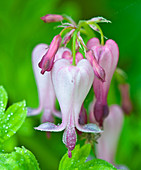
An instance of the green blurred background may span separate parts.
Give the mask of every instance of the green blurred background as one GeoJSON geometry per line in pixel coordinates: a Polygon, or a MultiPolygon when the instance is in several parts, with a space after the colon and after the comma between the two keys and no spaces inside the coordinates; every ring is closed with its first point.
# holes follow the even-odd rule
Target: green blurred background
{"type": "MultiPolygon", "coordinates": [[[[31,54],[34,47],[40,43],[45,43],[49,44],[55,34],[59,33],[60,29],[52,29],[57,25],[56,23],[46,24],[41,21],[40,17],[49,13],[62,14],[66,14],[72,17],[76,22],[80,19],[89,19],[95,16],[102,16],[112,21],[112,24],[102,24],[100,25],[103,30],[105,36],[116,41],[119,46],[120,53],[120,57],[118,65],[121,68],[127,73],[129,82],[131,86],[130,92],[133,105],[133,111],[130,116],[126,116],[122,133],[120,139],[117,152],[116,162],[119,164],[123,164],[134,170],[140,170],[141,164],[141,66],[140,68],[141,60],[140,44],[141,36],[141,0],[101,0],[97,1],[93,0],[47,0],[10,0],[6,1],[0,1],[0,84],[4,86],[8,93],[9,97],[9,105],[15,102],[25,99],[27,103],[27,106],[34,107],[38,107],[38,96],[37,89],[33,73],[31,61],[31,54]]],[[[66,151],[65,145],[62,142],[62,133],[52,133],[50,139],[46,139],[46,133],[34,131],[33,127],[39,125],[41,117],[37,116],[36,117],[28,118],[22,127],[12,139],[5,144],[5,151],[11,152],[16,145],[19,146],[23,145],[34,153],[40,164],[41,169],[46,170],[52,170],[57,169],[60,160],[66,151]]]]}

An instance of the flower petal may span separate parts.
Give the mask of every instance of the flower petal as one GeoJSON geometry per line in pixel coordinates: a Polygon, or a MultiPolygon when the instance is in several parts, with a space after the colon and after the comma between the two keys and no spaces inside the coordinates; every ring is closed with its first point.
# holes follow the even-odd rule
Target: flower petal
{"type": "Polygon", "coordinates": [[[32,56],[33,71],[34,71],[36,81],[38,89],[39,101],[39,107],[36,109],[34,109],[28,108],[28,112],[27,115],[29,116],[38,114],[44,109],[48,109],[52,112],[55,112],[55,94],[52,83],[51,77],[51,73],[47,72],[43,75],[40,72],[40,68],[38,67],[38,63],[47,51],[48,50],[48,46],[45,44],[40,44],[36,46],[33,51],[32,56]]]}
{"type": "Polygon", "coordinates": [[[71,157],[71,151],[75,148],[76,140],[77,142],[77,137],[76,132],[74,127],[72,127],[68,126],[64,132],[63,135],[63,143],[65,144],[68,149],[68,155],[70,159],[71,157]]]}
{"type": "Polygon", "coordinates": [[[42,109],[42,105],[41,105],[36,109],[28,107],[27,108],[27,116],[32,116],[40,114],[40,112],[41,112],[43,108],[42,109]]]}
{"type": "Polygon", "coordinates": [[[44,112],[42,116],[41,121],[42,123],[49,122],[54,122],[54,117],[53,119],[52,111],[49,109],[44,109],[44,112]]]}
{"type": "Polygon", "coordinates": [[[83,59],[83,55],[79,52],[77,52],[76,55],[76,64],[80,62],[79,61],[83,59]]]}
{"type": "MultiPolygon", "coordinates": [[[[58,60],[58,59],[65,58],[67,56],[64,56],[64,53],[66,53],[70,55],[71,55],[71,50],[65,47],[60,47],[55,56],[55,58],[54,62],[58,60]]],[[[67,59],[68,58],[66,58],[66,59],[67,59]]]]}
{"type": "Polygon", "coordinates": [[[75,124],[76,122],[76,127],[79,131],[89,133],[99,133],[104,132],[95,124],[91,123],[83,125],[80,125],[76,119],[75,124]]]}
{"type": "Polygon", "coordinates": [[[44,123],[40,125],[39,126],[34,128],[34,129],[42,131],[55,132],[64,130],[66,126],[66,122],[62,122],[61,125],[58,126],[53,123],[49,122],[45,123],[44,123]]]}
{"type": "Polygon", "coordinates": [[[105,119],[104,124],[104,131],[101,136],[98,140],[98,144],[96,145],[97,151],[97,156],[99,159],[103,159],[111,163],[114,163],[114,160],[117,147],[119,136],[120,138],[120,133],[122,129],[123,121],[123,112],[121,108],[117,105],[112,105],[110,108],[110,112],[108,117],[105,119]]]}
{"type": "Polygon", "coordinates": [[[78,119],[79,124],[83,125],[87,123],[87,114],[85,109],[83,105],[82,105],[79,115],[79,121],[78,119]]]}
{"type": "Polygon", "coordinates": [[[100,44],[100,42],[98,38],[91,38],[87,43],[87,47],[89,50],[92,49],[92,51],[95,46],[99,46],[100,44]]]}
{"type": "Polygon", "coordinates": [[[67,120],[69,111],[70,110],[73,108],[75,113],[74,112],[75,116],[77,113],[77,117],[79,120],[79,115],[82,104],[85,98],[88,93],[90,88],[93,81],[94,75],[92,68],[90,64],[86,59],[82,59],[78,64],[77,66],[72,66],[67,60],[63,59],[56,61],[52,70],[52,78],[56,95],[60,105],[62,114],[62,118],[64,117],[65,120],[67,120]]]}

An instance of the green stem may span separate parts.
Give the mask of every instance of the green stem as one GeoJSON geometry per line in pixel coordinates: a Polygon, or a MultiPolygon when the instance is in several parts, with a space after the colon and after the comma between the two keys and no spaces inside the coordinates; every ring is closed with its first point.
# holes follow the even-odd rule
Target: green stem
{"type": "Polygon", "coordinates": [[[104,36],[102,30],[98,24],[94,22],[90,21],[91,22],[87,22],[87,24],[91,24],[96,26],[99,30],[101,35],[101,44],[104,45],[104,36]]]}
{"type": "Polygon", "coordinates": [[[75,67],[76,63],[75,65],[75,61],[76,47],[76,41],[78,30],[76,29],[73,34],[73,37],[72,48],[73,60],[72,65],[74,65],[75,67]]]}
{"type": "Polygon", "coordinates": [[[101,45],[104,45],[104,36],[102,30],[98,24],[94,23],[95,26],[99,29],[101,36],[101,45]]]}
{"type": "Polygon", "coordinates": [[[63,29],[60,33],[61,37],[65,30],[66,31],[67,29],[71,29],[69,30],[74,29],[76,28],[74,27],[70,27],[72,26],[68,27],[67,27],[63,29]]]}
{"type": "Polygon", "coordinates": [[[93,144],[91,144],[91,147],[94,154],[95,158],[97,158],[96,155],[95,150],[93,144]]]}

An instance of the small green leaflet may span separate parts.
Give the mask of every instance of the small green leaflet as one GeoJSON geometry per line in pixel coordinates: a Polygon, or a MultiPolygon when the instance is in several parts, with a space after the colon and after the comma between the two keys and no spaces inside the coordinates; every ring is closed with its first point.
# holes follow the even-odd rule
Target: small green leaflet
{"type": "Polygon", "coordinates": [[[59,170],[71,170],[69,169],[74,170],[94,170],[92,169],[99,170],[116,170],[116,168],[114,166],[107,162],[103,160],[98,159],[94,159],[86,162],[86,158],[87,159],[89,155],[91,150],[91,145],[89,144],[88,144],[84,145],[84,146],[80,148],[80,147],[78,144],[72,152],[72,158],[69,158],[67,153],[64,155],[60,162],[59,166],[59,170]]]}
{"type": "Polygon", "coordinates": [[[0,143],[2,143],[8,139],[9,138],[16,133],[16,131],[20,128],[24,121],[26,117],[27,112],[26,105],[25,101],[19,102],[12,105],[5,111],[5,110],[7,103],[8,98],[7,94],[5,90],[1,85],[0,87],[0,143]]]}
{"type": "Polygon", "coordinates": [[[34,155],[28,150],[23,147],[22,148],[16,147],[15,150],[17,151],[8,154],[6,153],[7,154],[0,153],[0,169],[5,170],[40,170],[39,166],[38,165],[37,161],[34,155]]]}

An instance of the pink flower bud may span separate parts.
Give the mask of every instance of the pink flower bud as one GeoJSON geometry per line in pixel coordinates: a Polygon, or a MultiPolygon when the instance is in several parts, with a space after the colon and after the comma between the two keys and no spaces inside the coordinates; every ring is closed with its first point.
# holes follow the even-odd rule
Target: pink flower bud
{"type": "Polygon", "coordinates": [[[76,64],[81,60],[83,59],[83,55],[79,52],[77,52],[76,55],[76,64]]]}
{"type": "Polygon", "coordinates": [[[64,20],[62,19],[64,18],[60,15],[52,14],[48,14],[40,18],[46,23],[57,22],[64,20]]]}
{"type": "Polygon", "coordinates": [[[51,71],[52,68],[54,63],[55,55],[60,46],[62,39],[60,35],[56,35],[53,39],[48,50],[39,63],[39,67],[42,69],[41,72],[43,75],[45,71],[51,71]]]}
{"type": "Polygon", "coordinates": [[[70,51],[64,51],[62,55],[62,58],[66,59],[71,61],[72,57],[72,55],[70,51]]]}
{"type": "Polygon", "coordinates": [[[98,64],[98,62],[93,54],[92,50],[89,50],[86,54],[86,58],[88,59],[92,66],[95,74],[100,80],[104,82],[105,80],[105,72],[103,68],[98,64]]]}

